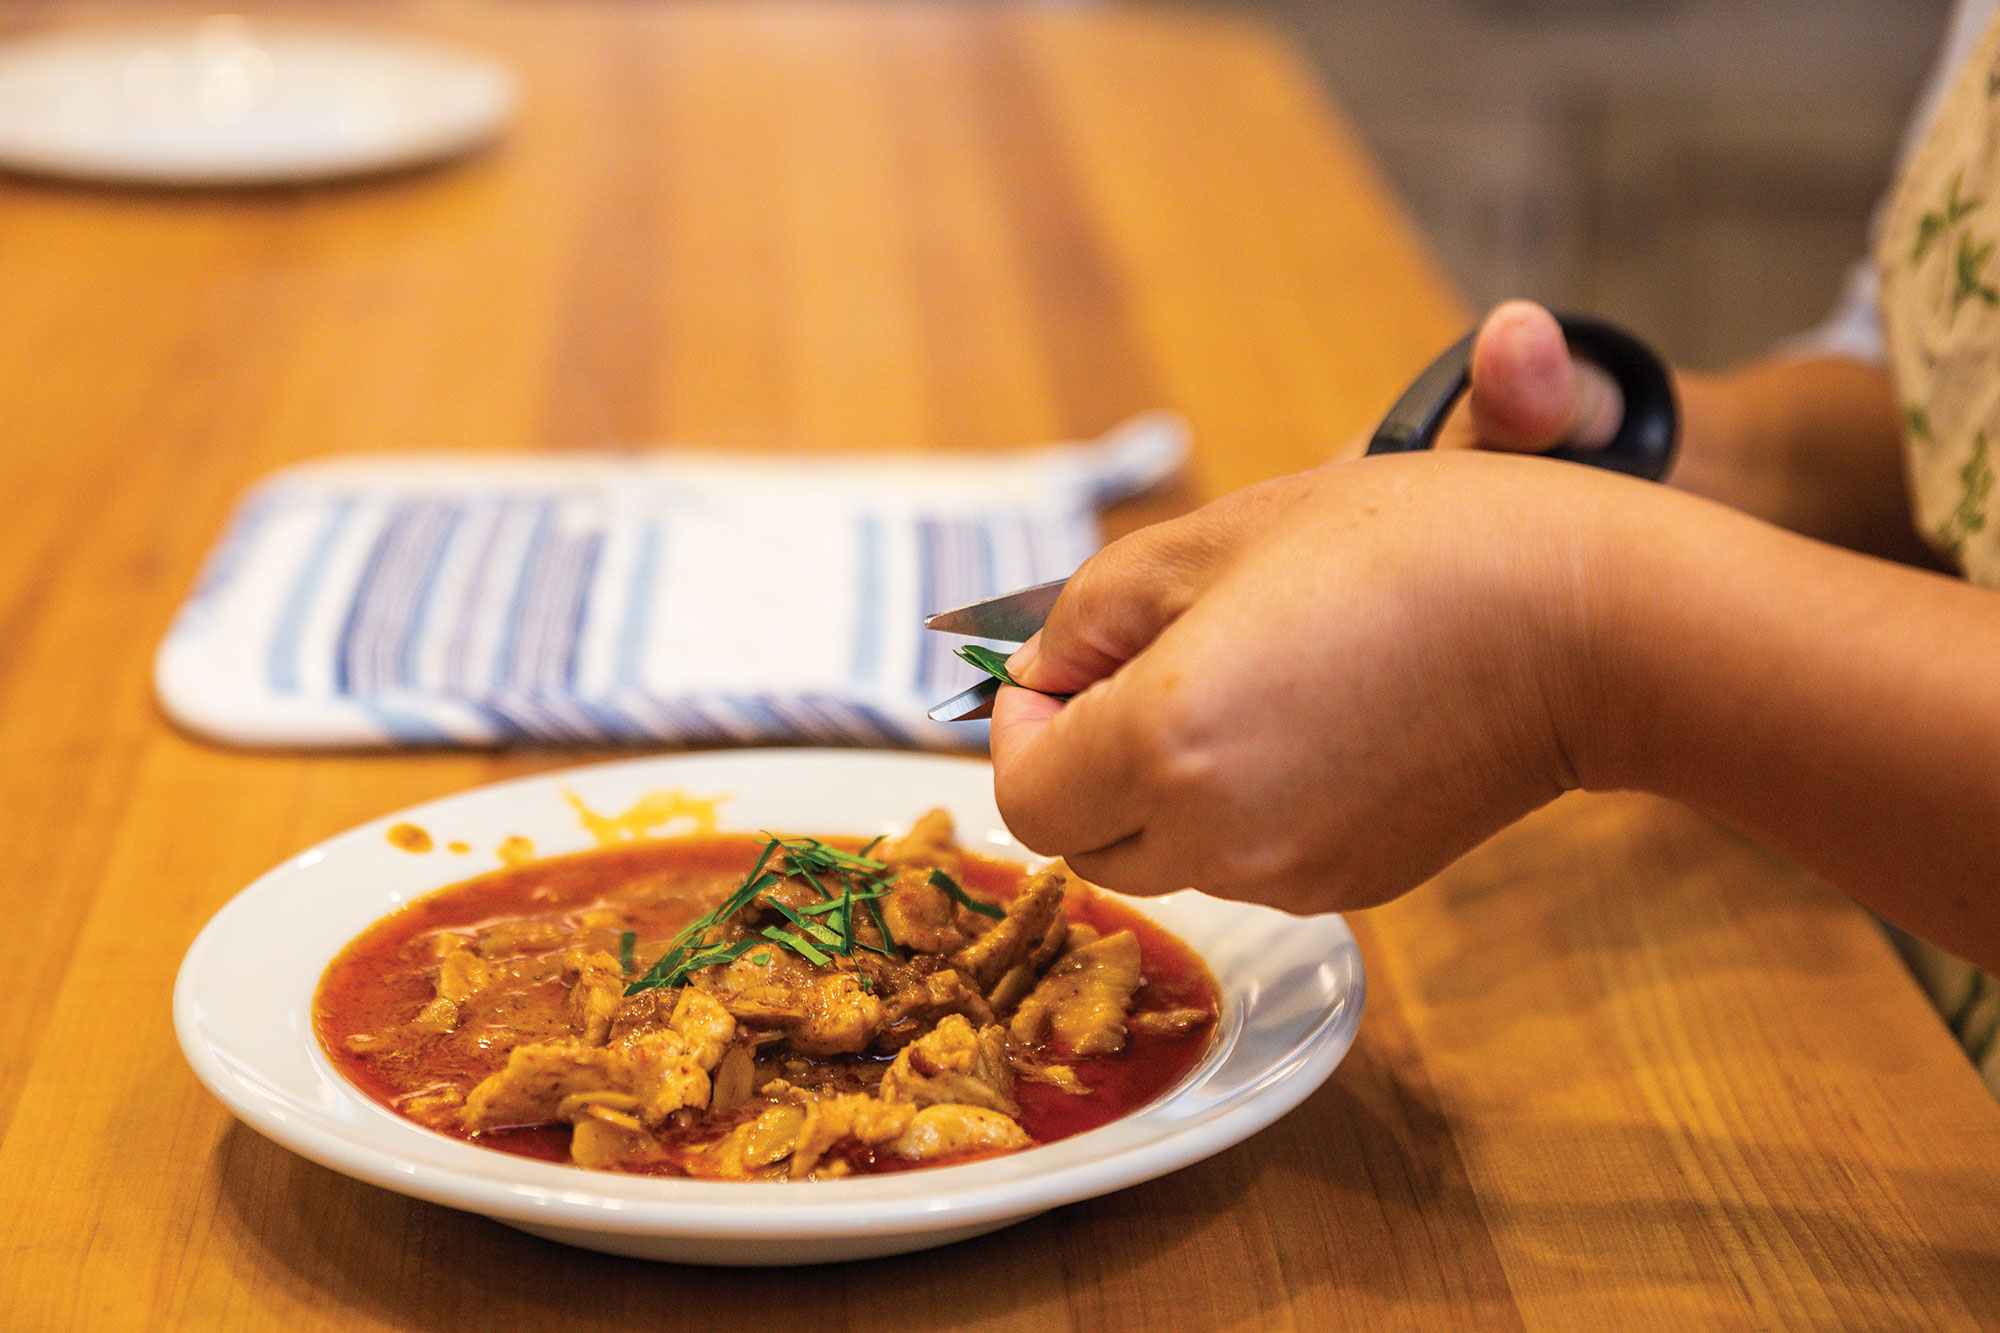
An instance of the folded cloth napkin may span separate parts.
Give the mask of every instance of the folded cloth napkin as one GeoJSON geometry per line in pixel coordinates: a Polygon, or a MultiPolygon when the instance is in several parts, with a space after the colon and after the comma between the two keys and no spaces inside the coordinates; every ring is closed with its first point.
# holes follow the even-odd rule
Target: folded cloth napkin
{"type": "Polygon", "coordinates": [[[781,740],[821,743],[980,745],[983,727],[929,723],[925,708],[980,678],[951,652],[960,641],[922,630],[925,613],[1069,573],[1099,545],[1097,507],[1163,481],[1186,458],[1187,431],[1177,417],[1137,417],[1093,444],[1058,446],[1000,460],[753,460],[672,453],[623,457],[355,457],[298,465],[263,481],[242,503],[159,650],[154,671],[162,706],[185,727],[234,744],[289,747],[608,742],[718,743],[781,740]]]}

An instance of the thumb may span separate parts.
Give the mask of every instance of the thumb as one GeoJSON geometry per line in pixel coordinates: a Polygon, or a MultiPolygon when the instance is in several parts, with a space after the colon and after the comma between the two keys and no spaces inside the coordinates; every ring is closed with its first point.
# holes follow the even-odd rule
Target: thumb
{"type": "Polygon", "coordinates": [[[1623,413],[1622,395],[1609,375],[1593,363],[1572,356],[1556,319],[1544,307],[1525,301],[1510,301],[1499,306],[1487,317],[1475,340],[1471,362],[1470,410],[1478,444],[1487,448],[1532,452],[1567,443],[1600,447],[1614,435],[1623,413]]]}
{"type": "Polygon", "coordinates": [[[1025,688],[1049,694],[1073,694],[1108,676],[1140,652],[1193,601],[1212,574],[1210,564],[1218,542],[1206,510],[1190,516],[1145,528],[1109,545],[1083,564],[1069,579],[1043,627],[1008,660],[1010,674],[1025,688]]]}
{"type": "Polygon", "coordinates": [[[1316,473],[1300,473],[1233,492],[1187,515],[1148,526],[1115,541],[1085,562],[1068,580],[1042,629],[1009,659],[1009,672],[1025,688],[1047,694],[1074,694],[1107,677],[1140,653],[1206,591],[1249,535],[1265,532],[1312,491],[1316,473]]]}

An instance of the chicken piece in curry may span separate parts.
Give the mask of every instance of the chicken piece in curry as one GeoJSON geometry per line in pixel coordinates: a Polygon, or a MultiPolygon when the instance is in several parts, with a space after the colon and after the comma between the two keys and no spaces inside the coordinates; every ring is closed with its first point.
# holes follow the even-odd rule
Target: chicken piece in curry
{"type": "Polygon", "coordinates": [[[1034,873],[959,848],[947,813],[933,810],[901,837],[865,844],[798,837],[699,836],[609,848],[496,872],[426,897],[376,924],[334,960],[321,984],[314,1015],[322,1044],[353,1082],[398,1113],[438,1131],[496,1148],[598,1169],[728,1180],[814,1180],[975,1160],[1089,1130],[1144,1104],[1177,1083],[1208,1049],[1217,1012],[1216,985],[1194,952],[1151,921],[1054,866],[1034,873]]]}

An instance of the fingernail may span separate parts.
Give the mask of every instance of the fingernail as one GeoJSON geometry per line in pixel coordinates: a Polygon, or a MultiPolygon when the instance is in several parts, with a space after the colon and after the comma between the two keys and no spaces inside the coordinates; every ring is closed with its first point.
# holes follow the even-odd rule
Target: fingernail
{"type": "Polygon", "coordinates": [[[1008,672],[1017,680],[1022,679],[1031,669],[1039,653],[1039,632],[1007,659],[1008,672]]]}

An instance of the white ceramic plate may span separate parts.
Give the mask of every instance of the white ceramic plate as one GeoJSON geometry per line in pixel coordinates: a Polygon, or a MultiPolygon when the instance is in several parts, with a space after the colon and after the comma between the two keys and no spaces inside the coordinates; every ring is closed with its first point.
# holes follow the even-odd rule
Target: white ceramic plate
{"type": "Polygon", "coordinates": [[[982,760],[846,750],[757,750],[616,762],[488,787],[395,814],[336,837],[272,870],[229,902],[194,941],[178,976],[174,1008],[178,1039],[197,1076],[248,1125],[309,1159],[389,1190],[480,1213],[550,1239],[619,1254],[710,1264],[800,1264],[905,1252],[981,1234],[1046,1210],[1163,1175],[1237,1143],[1291,1110],[1326,1079],[1350,1046],[1362,1011],[1364,973],[1352,934],[1337,916],[1301,918],[1187,892],[1133,903],[1199,950],[1221,983],[1222,1013],[1217,1042],[1203,1063],[1163,1098],[1111,1124],[1039,1148],[967,1165],[828,1182],[725,1184],[592,1172],[487,1150],[425,1129],[386,1110],[341,1078],[319,1048],[310,1022],[314,988],[333,955],[371,922],[428,891],[496,867],[501,840],[527,836],[543,856],[593,847],[566,792],[599,814],[622,812],[655,791],[719,797],[722,828],[869,835],[897,830],[936,804],[953,811],[962,843],[990,854],[1029,860],[1005,831],[991,798],[991,769],[982,760]],[[425,829],[440,849],[418,856],[391,846],[386,830],[403,821],[425,829]],[[472,855],[442,850],[453,839],[472,845],[472,855]]]}
{"type": "Polygon", "coordinates": [[[242,185],[302,181],[384,170],[454,155],[487,140],[507,121],[516,100],[512,75],[496,62],[404,39],[313,27],[251,25],[230,15],[198,23],[146,29],[71,30],[25,39],[0,48],[0,166],[83,180],[164,185],[242,185]]]}

